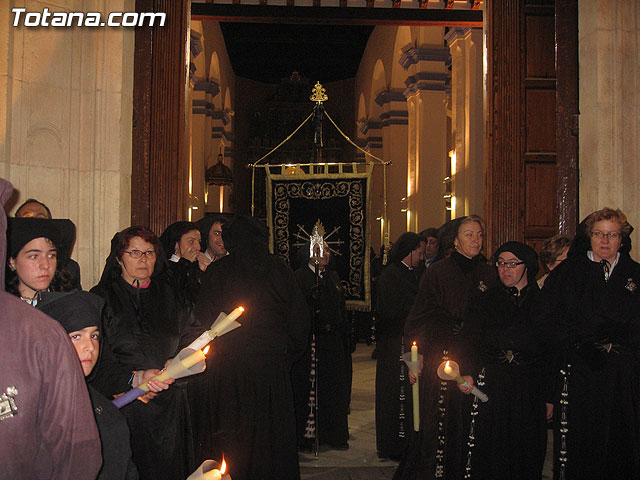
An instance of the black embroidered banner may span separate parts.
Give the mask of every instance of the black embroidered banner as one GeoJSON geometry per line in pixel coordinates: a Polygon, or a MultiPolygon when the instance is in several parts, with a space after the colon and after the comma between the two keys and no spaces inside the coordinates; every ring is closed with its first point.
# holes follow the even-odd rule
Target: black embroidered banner
{"type": "Polygon", "coordinates": [[[370,289],[369,260],[370,240],[369,223],[370,202],[369,195],[371,168],[367,168],[366,173],[315,174],[273,175],[267,169],[267,221],[271,233],[270,243],[271,251],[283,258],[296,268],[295,261],[296,254],[302,244],[309,241],[309,236],[317,220],[321,221],[325,229],[325,238],[331,249],[339,251],[340,255],[333,255],[333,265],[339,276],[344,289],[348,309],[369,311],[370,307],[370,289]]]}

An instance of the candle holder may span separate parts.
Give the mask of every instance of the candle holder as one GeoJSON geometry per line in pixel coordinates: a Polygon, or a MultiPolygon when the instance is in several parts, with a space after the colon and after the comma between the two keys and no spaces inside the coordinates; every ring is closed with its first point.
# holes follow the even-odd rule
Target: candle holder
{"type": "Polygon", "coordinates": [[[231,476],[226,472],[226,463],[223,459],[221,466],[217,461],[211,460],[205,460],[186,480],[232,480],[231,476]]]}
{"type": "MultiPolygon", "coordinates": [[[[457,381],[462,386],[467,386],[469,385],[465,378],[460,375],[460,368],[457,362],[450,360],[446,360],[439,365],[437,372],[439,378],[446,380],[457,381]]],[[[488,402],[488,396],[474,385],[471,391],[471,393],[483,402],[488,402]]]]}

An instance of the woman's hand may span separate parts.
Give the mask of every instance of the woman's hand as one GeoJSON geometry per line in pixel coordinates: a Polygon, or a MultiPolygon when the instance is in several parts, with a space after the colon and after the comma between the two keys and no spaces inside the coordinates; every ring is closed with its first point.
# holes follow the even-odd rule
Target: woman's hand
{"type": "Polygon", "coordinates": [[[473,388],[474,382],[472,377],[470,376],[463,376],[463,377],[466,381],[466,383],[462,385],[458,383],[458,387],[461,392],[465,394],[470,394],[473,388]]]}
{"type": "Polygon", "coordinates": [[[137,383],[136,385],[134,381],[134,387],[136,387],[147,382],[150,392],[158,393],[163,390],[167,390],[171,384],[176,380],[172,379],[168,379],[164,381],[150,380],[154,377],[161,374],[163,371],[156,369],[149,369],[147,370],[142,370],[138,371],[135,377],[137,383]]]}
{"type": "MultiPolygon", "coordinates": [[[[416,377],[410,369],[408,372],[408,373],[410,384],[412,384],[412,385],[416,383],[417,379],[416,377]]],[[[423,365],[423,360],[421,356],[421,359],[420,368],[418,372],[418,376],[420,376],[422,371],[423,365]]]]}
{"type": "Polygon", "coordinates": [[[211,260],[202,252],[197,252],[197,254],[196,258],[198,262],[200,270],[205,271],[211,262],[211,260]]]}

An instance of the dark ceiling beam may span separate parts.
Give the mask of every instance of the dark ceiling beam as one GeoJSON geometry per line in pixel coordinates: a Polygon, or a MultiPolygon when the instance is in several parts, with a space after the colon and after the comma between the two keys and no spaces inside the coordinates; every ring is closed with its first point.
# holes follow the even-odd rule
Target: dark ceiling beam
{"type": "Polygon", "coordinates": [[[297,24],[368,25],[413,25],[463,27],[483,27],[483,14],[481,10],[382,8],[328,7],[306,7],[227,4],[213,4],[191,3],[192,20],[210,20],[222,22],[231,22],[297,24]]]}

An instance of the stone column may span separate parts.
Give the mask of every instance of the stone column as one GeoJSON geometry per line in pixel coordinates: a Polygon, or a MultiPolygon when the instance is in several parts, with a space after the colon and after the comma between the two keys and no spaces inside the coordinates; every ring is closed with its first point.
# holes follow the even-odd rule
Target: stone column
{"type": "Polygon", "coordinates": [[[403,94],[408,104],[408,148],[407,207],[411,214],[409,221],[411,230],[418,232],[427,227],[440,226],[445,220],[445,203],[443,197],[443,180],[445,176],[445,163],[447,159],[447,117],[445,101],[445,84],[448,78],[446,63],[450,54],[445,48],[439,47],[408,48],[400,58],[400,64],[410,73],[405,81],[406,89],[403,94]]]}
{"type": "MultiPolygon", "coordinates": [[[[56,218],[71,218],[77,228],[77,237],[72,257],[80,264],[83,287],[88,289],[97,283],[110,247],[110,241],[115,232],[129,225],[131,216],[131,179],[134,28],[99,28],[13,27],[13,15],[7,7],[0,11],[0,166],[0,175],[12,182],[17,191],[10,213],[27,198],[33,197],[47,204],[56,218]]],[[[28,2],[28,10],[42,12],[45,7],[54,12],[82,10],[83,2],[62,0],[55,3],[39,1],[28,2]]],[[[92,2],[91,11],[101,11],[104,15],[112,11],[135,11],[135,1],[109,1],[92,2]]]]}
{"type": "Polygon", "coordinates": [[[383,108],[383,112],[380,116],[380,123],[382,127],[383,143],[383,160],[394,162],[391,166],[387,168],[387,212],[389,224],[390,241],[394,241],[409,228],[410,215],[406,198],[407,172],[407,133],[408,117],[406,100],[402,92],[386,90],[376,97],[376,103],[383,108]]]}
{"type": "Polygon", "coordinates": [[[451,71],[452,134],[455,153],[455,173],[452,180],[452,188],[457,201],[453,218],[474,213],[482,215],[484,208],[483,134],[483,94],[482,71],[482,30],[473,28],[451,28],[445,38],[451,53],[451,71]]]}
{"type": "Polygon", "coordinates": [[[640,70],[639,66],[640,50],[640,4],[623,0],[581,0],[578,5],[579,25],[579,79],[580,96],[579,148],[580,152],[579,215],[580,220],[593,211],[608,206],[620,209],[626,213],[631,224],[637,228],[631,238],[635,249],[631,252],[635,259],[640,259],[638,252],[640,224],[640,197],[637,185],[640,174],[640,120],[638,116],[640,109],[640,70]]]}

